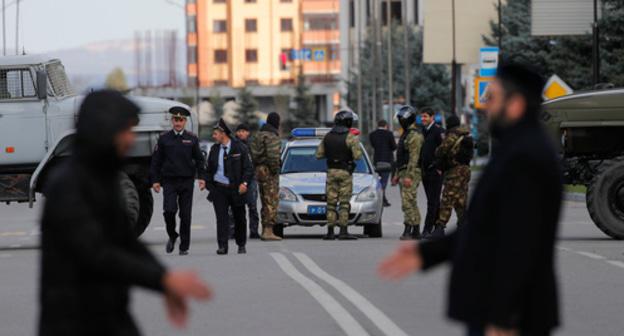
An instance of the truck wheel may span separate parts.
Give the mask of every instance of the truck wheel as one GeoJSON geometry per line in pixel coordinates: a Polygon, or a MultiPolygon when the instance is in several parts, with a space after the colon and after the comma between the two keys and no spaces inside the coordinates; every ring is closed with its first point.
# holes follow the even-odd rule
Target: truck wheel
{"type": "Polygon", "coordinates": [[[624,157],[620,157],[601,165],[599,172],[593,179],[588,187],[586,198],[587,206],[590,216],[599,229],[614,239],[624,239],[624,157]]]}
{"type": "Polygon", "coordinates": [[[373,224],[368,224],[364,225],[364,228],[363,233],[369,237],[372,238],[381,238],[383,235],[382,228],[382,224],[380,221],[379,223],[373,224]]]}
{"type": "Polygon", "coordinates": [[[137,237],[143,234],[147,228],[151,220],[153,213],[153,196],[150,187],[140,187],[136,185],[139,197],[140,209],[137,221],[135,227],[135,232],[137,237]]]}
{"type": "Polygon", "coordinates": [[[120,175],[120,184],[122,195],[126,208],[126,214],[131,225],[133,230],[137,229],[136,228],[136,224],[139,218],[140,208],[140,203],[139,194],[133,182],[128,175],[123,171],[120,175]]]}

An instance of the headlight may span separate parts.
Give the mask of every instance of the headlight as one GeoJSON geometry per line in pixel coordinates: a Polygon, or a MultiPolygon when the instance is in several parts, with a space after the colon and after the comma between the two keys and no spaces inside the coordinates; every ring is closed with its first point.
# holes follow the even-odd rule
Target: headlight
{"type": "Polygon", "coordinates": [[[367,187],[359,193],[355,200],[358,202],[366,202],[373,201],[377,198],[376,189],[372,187],[367,187]]]}
{"type": "Polygon", "coordinates": [[[297,197],[290,189],[283,187],[281,187],[279,193],[279,201],[295,202],[297,201],[297,197]]]}

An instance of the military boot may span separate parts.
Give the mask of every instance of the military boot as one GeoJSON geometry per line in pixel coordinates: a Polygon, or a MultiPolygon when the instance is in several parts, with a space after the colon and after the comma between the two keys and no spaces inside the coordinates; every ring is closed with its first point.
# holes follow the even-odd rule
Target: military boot
{"type": "Polygon", "coordinates": [[[419,240],[421,239],[420,226],[418,225],[414,225],[416,226],[413,226],[411,234],[411,238],[415,240],[419,240]]]}
{"type": "Polygon", "coordinates": [[[348,233],[348,226],[345,225],[340,227],[340,232],[338,238],[340,240],[356,240],[359,239],[355,236],[348,233]]]}
{"type": "Polygon", "coordinates": [[[335,238],[334,230],[334,226],[332,226],[328,225],[327,227],[328,231],[326,236],[323,237],[323,240],[335,240],[336,236],[335,238]]]}
{"type": "Polygon", "coordinates": [[[427,238],[430,239],[436,239],[443,238],[445,234],[445,227],[441,225],[436,225],[431,233],[432,234],[429,234],[427,238]]]}
{"type": "Polygon", "coordinates": [[[412,234],[413,226],[405,224],[404,232],[403,233],[400,238],[400,240],[408,240],[412,239],[412,234]]]}
{"type": "Polygon", "coordinates": [[[261,238],[262,241],[280,241],[283,239],[280,237],[275,235],[273,231],[273,227],[271,226],[266,226],[263,231],[261,238]]]}

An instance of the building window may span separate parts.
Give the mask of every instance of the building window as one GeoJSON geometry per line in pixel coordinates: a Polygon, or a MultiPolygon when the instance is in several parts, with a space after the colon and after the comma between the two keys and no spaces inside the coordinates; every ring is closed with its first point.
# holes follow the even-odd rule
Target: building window
{"type": "Polygon", "coordinates": [[[187,21],[187,29],[189,33],[195,33],[196,31],[196,16],[188,16],[187,21]]]}
{"type": "Polygon", "coordinates": [[[281,21],[281,31],[284,32],[292,32],[293,30],[293,20],[290,18],[282,18],[281,21]]]}
{"type": "Polygon", "coordinates": [[[245,0],[245,3],[255,3],[258,1],[254,0],[245,0]]]}
{"type": "Polygon", "coordinates": [[[281,79],[280,82],[280,84],[287,85],[291,84],[295,84],[295,80],[293,79],[281,79]]]}
{"type": "Polygon", "coordinates": [[[285,3],[290,3],[293,1],[291,0],[280,0],[280,2],[285,3]]]}
{"type": "Polygon", "coordinates": [[[228,86],[228,81],[226,80],[214,80],[213,85],[216,86],[228,86]]]}
{"type": "Polygon", "coordinates": [[[248,32],[257,32],[257,19],[245,19],[245,31],[248,32]]]}
{"type": "Polygon", "coordinates": [[[196,64],[197,62],[197,50],[196,46],[189,46],[188,49],[188,63],[191,64],[196,64]]]}
{"type": "Polygon", "coordinates": [[[307,31],[335,30],[338,29],[338,15],[328,14],[330,15],[317,15],[306,17],[304,21],[304,29],[307,31]]]}
{"type": "Polygon", "coordinates": [[[257,86],[259,85],[259,81],[256,79],[252,79],[248,80],[245,80],[245,85],[248,86],[257,86]]]}
{"type": "MultiPolygon", "coordinates": [[[[394,21],[399,24],[402,24],[402,6],[401,2],[396,2],[392,1],[394,2],[390,2],[391,16],[391,20],[394,21]]],[[[388,0],[382,2],[382,9],[381,13],[382,17],[382,23],[385,27],[387,24],[387,8],[388,0]]]]}
{"type": "Polygon", "coordinates": [[[216,33],[226,33],[227,31],[227,24],[226,20],[214,20],[213,23],[213,32],[216,33]]]}
{"type": "Polygon", "coordinates": [[[227,63],[227,57],[228,59],[227,50],[223,49],[216,49],[214,53],[215,62],[216,64],[220,64],[227,63]]]}
{"type": "Polygon", "coordinates": [[[226,0],[213,0],[213,3],[226,3],[226,0]]]}
{"type": "Polygon", "coordinates": [[[349,19],[350,27],[353,28],[355,27],[355,7],[354,2],[355,1],[351,0],[349,4],[349,19]]]}
{"type": "Polygon", "coordinates": [[[246,49],[245,52],[245,58],[247,63],[257,63],[258,59],[257,49],[246,49]]]}

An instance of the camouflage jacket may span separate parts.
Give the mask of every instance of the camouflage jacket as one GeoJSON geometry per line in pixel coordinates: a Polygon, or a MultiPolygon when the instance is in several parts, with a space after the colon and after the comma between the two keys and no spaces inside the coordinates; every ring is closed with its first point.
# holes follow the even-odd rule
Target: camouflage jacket
{"type": "Polygon", "coordinates": [[[458,166],[459,164],[455,159],[460,147],[461,142],[465,137],[470,135],[470,132],[466,125],[462,125],[448,131],[443,141],[436,150],[435,155],[435,165],[437,169],[446,170],[458,166]]]}
{"type": "Polygon", "coordinates": [[[281,166],[281,142],[277,130],[273,127],[271,125],[265,124],[255,136],[250,144],[250,148],[252,159],[254,166],[266,166],[272,174],[278,174],[281,166]]]}
{"type": "MultiPolygon", "coordinates": [[[[346,141],[347,146],[351,151],[354,162],[358,160],[362,157],[363,153],[361,148],[359,138],[355,135],[349,132],[347,136],[346,141]]],[[[318,159],[325,159],[325,150],[324,141],[321,141],[318,147],[317,146],[316,157],[318,159]]]]}
{"type": "Polygon", "coordinates": [[[409,160],[406,168],[399,171],[398,176],[402,178],[409,178],[416,181],[421,179],[421,171],[419,162],[421,150],[424,142],[424,138],[422,134],[418,129],[416,125],[409,126],[413,129],[408,135],[404,141],[404,145],[409,153],[409,160]]]}

